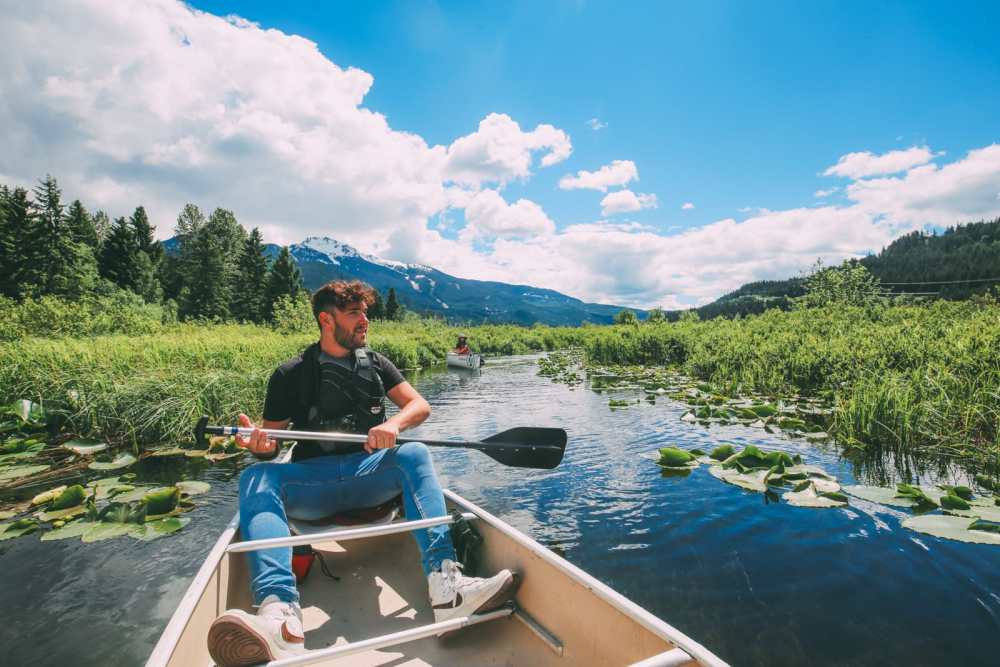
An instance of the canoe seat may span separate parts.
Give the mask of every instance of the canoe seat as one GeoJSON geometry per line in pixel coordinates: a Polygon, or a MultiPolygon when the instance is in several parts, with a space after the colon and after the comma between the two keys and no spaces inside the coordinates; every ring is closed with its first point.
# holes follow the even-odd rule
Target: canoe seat
{"type": "Polygon", "coordinates": [[[289,517],[289,525],[292,535],[306,535],[321,532],[326,532],[339,526],[349,526],[376,525],[392,523],[396,518],[402,516],[402,493],[386,502],[370,508],[363,508],[339,513],[323,518],[315,520],[306,520],[289,517]]]}

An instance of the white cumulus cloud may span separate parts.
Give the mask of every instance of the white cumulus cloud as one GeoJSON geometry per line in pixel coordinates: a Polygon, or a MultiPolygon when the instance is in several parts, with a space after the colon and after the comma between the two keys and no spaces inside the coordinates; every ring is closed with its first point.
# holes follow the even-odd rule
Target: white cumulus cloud
{"type": "Polygon", "coordinates": [[[827,176],[841,176],[853,179],[897,173],[928,162],[935,157],[928,147],[922,146],[901,150],[891,151],[881,155],[877,155],[871,152],[854,152],[841,156],[837,164],[830,167],[822,173],[827,176]]]}
{"type": "Polygon", "coordinates": [[[607,127],[607,123],[601,122],[598,118],[594,117],[585,122],[593,131],[598,131],[607,127]]]}
{"type": "Polygon", "coordinates": [[[682,210],[691,210],[695,209],[695,205],[691,202],[685,202],[681,207],[682,210]]]}
{"type": "Polygon", "coordinates": [[[616,160],[611,163],[603,166],[595,172],[589,172],[584,170],[578,171],[576,177],[567,175],[560,179],[558,185],[562,190],[583,189],[591,189],[606,192],[609,187],[623,186],[633,180],[638,180],[638,171],[635,163],[629,160],[616,160]]]}
{"type": "Polygon", "coordinates": [[[658,204],[656,194],[635,193],[630,190],[626,189],[609,193],[601,200],[602,212],[603,216],[613,215],[618,213],[638,211],[643,209],[656,208],[658,204]]]}
{"type": "Polygon", "coordinates": [[[501,238],[505,239],[524,238],[532,238],[539,235],[550,234],[555,231],[555,223],[549,218],[538,204],[526,199],[520,199],[513,204],[508,204],[496,190],[483,190],[472,195],[464,206],[467,224],[460,234],[460,240],[470,242],[478,238],[501,238]]]}
{"type": "Polygon", "coordinates": [[[539,151],[546,151],[541,160],[542,167],[550,166],[568,158],[572,151],[571,139],[562,131],[549,124],[541,124],[530,132],[524,132],[516,122],[507,115],[492,113],[482,120],[477,131],[454,141],[448,148],[445,175],[447,179],[469,186],[477,187],[486,182],[504,183],[517,178],[523,179],[529,177],[533,153],[539,151]]]}

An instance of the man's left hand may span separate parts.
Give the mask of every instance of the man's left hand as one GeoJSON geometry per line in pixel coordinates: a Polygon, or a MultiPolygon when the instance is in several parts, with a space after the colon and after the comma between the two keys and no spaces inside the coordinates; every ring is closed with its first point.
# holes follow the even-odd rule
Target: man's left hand
{"type": "Polygon", "coordinates": [[[391,422],[386,422],[370,429],[368,433],[368,437],[364,447],[366,452],[370,453],[378,449],[387,449],[395,446],[399,433],[399,428],[391,422]]]}

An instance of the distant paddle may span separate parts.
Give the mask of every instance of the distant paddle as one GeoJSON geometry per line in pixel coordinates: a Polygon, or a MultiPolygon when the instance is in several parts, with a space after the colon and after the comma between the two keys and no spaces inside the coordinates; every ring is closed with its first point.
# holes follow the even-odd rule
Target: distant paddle
{"type": "MultiPolygon", "coordinates": [[[[567,442],[567,435],[564,429],[537,427],[516,427],[491,436],[481,441],[431,440],[420,438],[398,438],[396,443],[419,442],[432,446],[476,449],[507,466],[541,469],[553,469],[559,465],[563,457],[567,442]]],[[[280,440],[304,440],[366,443],[367,436],[358,434],[267,429],[259,429],[269,437],[280,440]]],[[[201,417],[197,423],[194,436],[200,447],[207,446],[206,435],[213,435],[250,437],[254,429],[250,427],[208,425],[208,417],[201,417]]]]}

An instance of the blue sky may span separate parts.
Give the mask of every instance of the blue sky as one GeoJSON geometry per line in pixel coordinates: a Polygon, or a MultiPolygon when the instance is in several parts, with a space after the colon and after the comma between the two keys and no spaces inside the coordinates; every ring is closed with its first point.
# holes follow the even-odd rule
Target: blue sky
{"type": "Polygon", "coordinates": [[[705,2],[299,3],[148,0],[131,4],[86,0],[79,7],[19,7],[0,35],[11,46],[0,84],[14,102],[0,112],[9,150],[0,159],[0,181],[30,183],[45,173],[57,175],[69,195],[119,216],[142,202],[153,212],[160,236],[168,236],[182,204],[231,208],[246,226],[261,226],[266,239],[289,244],[311,235],[330,235],[387,258],[430,264],[457,275],[550,287],[589,300],[645,307],[702,304],[749,280],[795,276],[821,257],[829,262],[877,250],[901,233],[1000,215],[1000,46],[995,35],[1000,6],[994,3],[705,2]],[[571,189],[565,179],[581,172],[584,178],[571,189]]]}
{"type": "MultiPolygon", "coordinates": [[[[994,29],[1000,24],[1000,3],[746,2],[578,2],[444,3],[418,2],[352,3],[194,2],[195,6],[221,15],[231,13],[314,40],[333,62],[362,68],[376,78],[365,105],[385,114],[394,128],[416,132],[432,143],[448,143],[491,112],[507,113],[524,127],[548,122],[571,133],[574,150],[566,168],[592,170],[615,159],[631,159],[638,165],[641,189],[657,193],[661,207],[635,216],[664,230],[738,216],[743,207],[789,208],[814,202],[813,193],[843,181],[818,175],[845,153],[866,150],[878,153],[924,143],[953,155],[1000,140],[1000,50],[994,29]],[[596,133],[585,124],[593,117],[608,125],[596,133]],[[679,211],[685,201],[695,203],[695,210],[679,211]]],[[[557,190],[559,171],[542,174],[508,192],[541,201],[558,226],[591,219],[601,197],[557,190]]]]}

